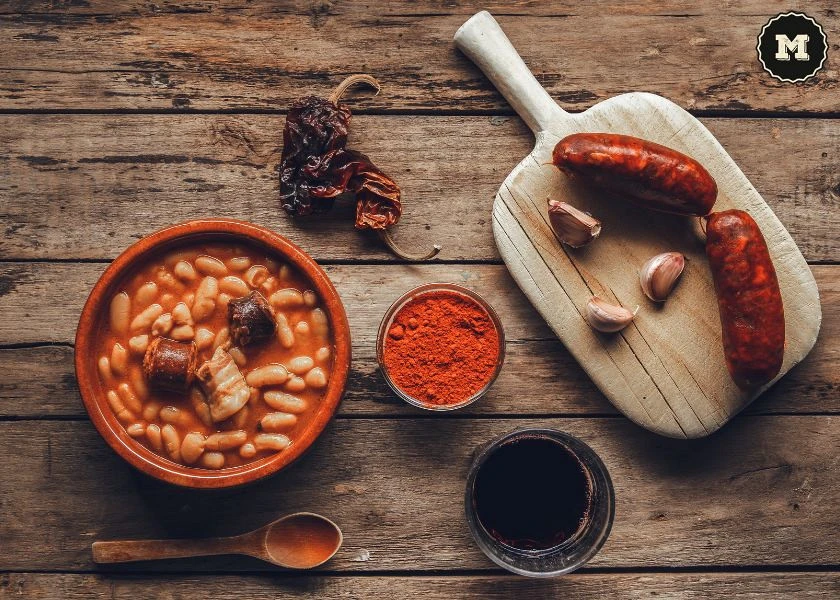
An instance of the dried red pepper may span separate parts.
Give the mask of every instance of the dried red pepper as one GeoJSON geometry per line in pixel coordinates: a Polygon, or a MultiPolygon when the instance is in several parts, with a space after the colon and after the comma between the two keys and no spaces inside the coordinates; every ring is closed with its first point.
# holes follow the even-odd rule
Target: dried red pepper
{"type": "Polygon", "coordinates": [[[363,82],[379,91],[380,86],[376,79],[368,75],[354,75],[345,79],[327,99],[311,96],[300,99],[292,105],[287,117],[283,137],[284,144],[280,167],[280,190],[283,207],[291,216],[304,216],[326,212],[331,209],[337,196],[346,192],[353,193],[357,202],[355,228],[374,230],[396,255],[406,260],[425,260],[434,257],[441,249],[437,244],[425,255],[406,254],[393,241],[388,228],[397,223],[402,211],[399,187],[393,180],[375,166],[365,154],[346,148],[351,112],[347,106],[339,103],[341,96],[352,85],[363,82]]]}

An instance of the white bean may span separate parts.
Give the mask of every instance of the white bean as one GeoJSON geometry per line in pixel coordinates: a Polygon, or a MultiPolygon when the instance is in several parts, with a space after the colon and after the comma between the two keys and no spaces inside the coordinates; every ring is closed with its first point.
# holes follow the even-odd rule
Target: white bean
{"type": "Polygon", "coordinates": [[[300,320],[296,325],[294,331],[296,335],[307,336],[310,332],[310,325],[304,320],[300,320]]]}
{"type": "Polygon", "coordinates": [[[323,389],[327,384],[327,375],[325,371],[319,367],[315,367],[308,372],[304,377],[304,380],[307,386],[316,389],[323,389]]]}
{"type": "Polygon", "coordinates": [[[248,404],[253,407],[258,401],[260,396],[260,392],[259,388],[249,387],[249,395],[248,404]]]}
{"type": "Polygon", "coordinates": [[[287,365],[288,370],[296,375],[301,375],[307,372],[314,367],[314,360],[308,356],[297,356],[289,361],[287,365]]]}
{"type": "Polygon", "coordinates": [[[142,403],[133,392],[128,383],[122,383],[118,386],[117,390],[123,405],[131,411],[135,413],[140,413],[143,409],[143,405],[142,403]]]}
{"type": "Polygon", "coordinates": [[[265,295],[270,295],[276,291],[279,286],[278,280],[274,276],[270,276],[261,283],[259,287],[265,292],[265,295]]]}
{"type": "Polygon", "coordinates": [[[144,307],[153,302],[158,295],[158,287],[156,283],[149,281],[139,287],[135,295],[135,303],[140,307],[144,307]]]}
{"type": "Polygon", "coordinates": [[[109,405],[117,419],[125,425],[127,425],[135,421],[136,419],[135,415],[125,407],[119,395],[113,390],[109,390],[106,395],[109,405]]]}
{"type": "Polygon", "coordinates": [[[284,365],[280,364],[270,364],[254,369],[247,374],[245,378],[248,385],[252,387],[263,387],[283,384],[289,377],[288,371],[284,365]]]}
{"type": "Polygon", "coordinates": [[[110,305],[110,326],[112,331],[116,334],[125,334],[128,330],[130,322],[130,308],[131,302],[127,293],[124,291],[114,296],[110,305]]]}
{"type": "Polygon", "coordinates": [[[148,399],[149,395],[149,389],[141,369],[137,368],[130,371],[129,376],[129,380],[131,387],[137,396],[142,400],[148,399]]]}
{"type": "Polygon", "coordinates": [[[215,335],[212,331],[206,328],[199,328],[195,334],[195,340],[196,346],[198,350],[202,350],[210,346],[214,342],[215,335]]]}
{"type": "Polygon", "coordinates": [[[175,296],[170,293],[164,293],[160,298],[159,303],[163,307],[165,311],[170,311],[175,304],[175,296]]]}
{"type": "Polygon", "coordinates": [[[218,432],[208,436],[205,442],[205,449],[212,451],[223,451],[238,447],[247,441],[247,435],[245,431],[239,430],[235,431],[230,431],[218,432]]]}
{"type": "Polygon", "coordinates": [[[329,331],[329,322],[326,314],[321,308],[316,308],[311,311],[310,319],[313,333],[317,336],[325,339],[328,335],[329,331]]]}
{"type": "Polygon", "coordinates": [[[187,418],[186,414],[182,412],[179,408],[172,406],[165,406],[160,410],[159,415],[161,421],[174,425],[179,424],[186,424],[187,418]]]}
{"type": "Polygon", "coordinates": [[[113,376],[110,365],[110,359],[106,356],[102,356],[98,361],[97,365],[100,376],[103,381],[106,382],[113,376]]]}
{"type": "Polygon", "coordinates": [[[243,351],[237,347],[233,347],[228,352],[238,367],[243,368],[247,363],[247,358],[243,351]]]}
{"type": "Polygon", "coordinates": [[[280,280],[285,282],[290,279],[291,275],[291,269],[288,265],[284,264],[279,267],[278,272],[278,276],[280,280]]]}
{"type": "Polygon", "coordinates": [[[172,339],[178,341],[188,341],[194,339],[194,330],[192,326],[186,325],[182,325],[173,329],[170,334],[172,339]]]}
{"type": "Polygon", "coordinates": [[[253,265],[245,272],[244,277],[245,282],[251,287],[254,288],[258,286],[268,278],[269,274],[268,270],[262,265],[253,265]]]}
{"type": "Polygon", "coordinates": [[[164,268],[160,268],[156,274],[156,278],[159,285],[164,288],[175,291],[180,292],[184,289],[184,284],[177,279],[164,268]]]}
{"type": "Polygon", "coordinates": [[[218,292],[218,282],[214,277],[208,276],[203,279],[196,291],[195,298],[192,308],[192,315],[195,322],[199,322],[211,315],[215,309],[218,292]]]}
{"type": "Polygon", "coordinates": [[[250,410],[248,405],[246,404],[230,418],[230,421],[235,428],[240,429],[244,429],[249,416],[250,410]]]}
{"type": "Polygon", "coordinates": [[[190,400],[193,408],[196,414],[203,424],[208,427],[212,427],[213,423],[209,407],[206,401],[205,396],[201,389],[195,386],[190,389],[190,400]]]}
{"type": "Polygon", "coordinates": [[[225,459],[224,454],[217,452],[205,452],[201,455],[200,462],[201,466],[210,469],[218,470],[224,467],[225,459]]]}
{"type": "Polygon", "coordinates": [[[292,376],[286,383],[284,387],[287,391],[296,393],[301,392],[306,389],[306,383],[304,379],[298,376],[292,376]]]}
{"type": "Polygon", "coordinates": [[[257,451],[253,444],[249,442],[249,443],[244,444],[240,447],[239,454],[241,457],[246,459],[251,458],[255,456],[257,451]]]}
{"type": "Polygon", "coordinates": [[[217,298],[217,301],[219,305],[223,310],[227,310],[228,305],[232,298],[231,294],[225,293],[220,293],[217,298]]]}
{"type": "Polygon", "coordinates": [[[180,302],[172,309],[172,318],[175,325],[194,325],[194,321],[190,309],[185,302],[180,302]]]}
{"type": "Polygon", "coordinates": [[[183,301],[191,310],[195,299],[195,293],[193,292],[187,292],[183,297],[183,301]]]}
{"type": "Polygon", "coordinates": [[[173,265],[180,261],[189,262],[194,258],[195,252],[188,250],[177,250],[166,255],[163,262],[167,265],[173,265]]]}
{"type": "Polygon", "coordinates": [[[219,289],[235,297],[240,297],[247,296],[250,290],[246,283],[238,277],[234,276],[226,276],[219,280],[219,289]]]}
{"type": "Polygon", "coordinates": [[[165,336],[173,329],[173,319],[171,313],[164,313],[157,318],[152,324],[151,329],[151,334],[154,336],[165,336]]]}
{"type": "Polygon", "coordinates": [[[139,355],[143,355],[146,351],[149,341],[149,334],[144,334],[130,338],[128,343],[130,351],[135,354],[139,355]]]}
{"type": "Polygon", "coordinates": [[[316,307],[318,300],[317,296],[315,292],[311,290],[306,290],[303,294],[303,298],[304,302],[307,307],[316,307]]]}
{"type": "Polygon", "coordinates": [[[224,346],[229,339],[229,331],[228,327],[224,327],[217,332],[213,342],[213,348],[214,350],[220,346],[224,346]]]}
{"type": "Polygon", "coordinates": [[[331,350],[329,346],[325,346],[320,348],[316,351],[315,356],[316,361],[320,363],[324,363],[329,360],[331,354],[331,350]]]}
{"type": "Polygon", "coordinates": [[[203,453],[205,448],[205,440],[203,435],[197,432],[190,432],[185,436],[181,446],[181,455],[184,463],[189,464],[195,463],[203,453]]]}
{"type": "Polygon", "coordinates": [[[282,347],[288,349],[292,348],[295,342],[294,334],[289,324],[286,316],[282,313],[276,313],[276,333],[278,341],[282,347]]]}
{"type": "Polygon", "coordinates": [[[253,444],[257,450],[274,450],[279,451],[285,449],[291,444],[291,440],[286,435],[273,433],[274,434],[258,434],[253,437],[253,444]]]}
{"type": "Polygon", "coordinates": [[[181,462],[181,452],[180,454],[181,441],[176,429],[170,424],[166,424],[161,429],[161,436],[168,455],[174,462],[181,462]]]}
{"type": "Polygon", "coordinates": [[[161,452],[163,448],[161,430],[159,426],[155,424],[150,424],[146,429],[145,433],[151,447],[158,452],[161,452]]]}
{"type": "Polygon", "coordinates": [[[271,272],[277,272],[280,266],[280,263],[274,259],[270,258],[266,258],[264,262],[265,266],[271,272]]]}
{"type": "Polygon", "coordinates": [[[297,308],[304,305],[304,301],[302,293],[298,290],[294,288],[286,288],[274,292],[270,297],[270,302],[274,307],[279,309],[286,308],[297,308]]]}
{"type": "Polygon", "coordinates": [[[299,397],[280,391],[269,390],[263,393],[263,399],[268,406],[272,409],[288,413],[296,414],[300,414],[306,411],[307,407],[307,402],[299,397]]]}
{"type": "Polygon", "coordinates": [[[193,266],[188,262],[183,260],[176,263],[173,270],[175,275],[176,276],[183,281],[188,282],[192,282],[197,278],[197,274],[193,266]]]}
{"type": "Polygon", "coordinates": [[[246,257],[234,257],[227,262],[227,266],[232,270],[237,271],[243,271],[249,268],[251,264],[250,258],[246,257]]]}
{"type": "Polygon", "coordinates": [[[273,413],[269,413],[262,417],[259,422],[260,429],[265,432],[273,433],[288,429],[292,427],[296,424],[298,419],[296,415],[283,412],[275,412],[273,413]]]}
{"type": "Polygon", "coordinates": [[[159,403],[153,402],[147,402],[143,408],[142,412],[142,416],[145,421],[150,422],[155,420],[158,416],[161,407],[159,403]]]}
{"type": "Polygon", "coordinates": [[[137,438],[144,436],[146,432],[146,426],[142,423],[137,422],[130,425],[126,428],[126,432],[132,437],[137,438]]]}
{"type": "Polygon", "coordinates": [[[150,305],[134,318],[134,319],[131,323],[130,328],[133,332],[137,332],[150,329],[152,324],[164,311],[163,307],[159,304],[155,303],[150,305]]]}
{"type": "Polygon", "coordinates": [[[195,268],[201,273],[205,275],[210,275],[214,277],[222,277],[227,274],[228,270],[226,266],[219,260],[213,257],[205,255],[201,255],[195,261],[195,268]]]}

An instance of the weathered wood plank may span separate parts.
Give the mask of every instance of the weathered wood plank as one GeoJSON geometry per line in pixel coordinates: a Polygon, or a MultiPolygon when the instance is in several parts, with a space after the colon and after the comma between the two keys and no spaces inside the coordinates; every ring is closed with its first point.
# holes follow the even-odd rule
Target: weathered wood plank
{"type": "MultiPolygon", "coordinates": [[[[594,567],[711,567],[721,565],[840,565],[840,548],[829,532],[840,526],[836,507],[840,499],[840,472],[835,468],[840,440],[839,416],[763,416],[738,419],[712,437],[688,443],[657,437],[622,419],[359,419],[334,421],[309,453],[292,470],[242,490],[213,494],[174,490],[141,477],[109,450],[88,421],[13,421],[0,423],[0,453],[11,467],[0,472],[0,503],[15,515],[0,522],[0,539],[13,551],[0,554],[0,570],[91,570],[90,542],[99,539],[227,534],[249,529],[292,510],[311,510],[333,517],[345,533],[345,545],[326,568],[335,571],[490,569],[492,565],[473,543],[463,518],[463,485],[473,448],[517,426],[550,426],[570,432],[592,445],[606,463],[616,487],[616,518],[610,539],[590,564],[594,567]]],[[[253,559],[218,558],[138,565],[126,569],[223,571],[266,568],[253,559]]]]}
{"type": "MultiPolygon", "coordinates": [[[[326,266],[348,309],[354,342],[354,362],[347,393],[340,409],[342,415],[384,415],[417,414],[416,410],[395,399],[380,377],[375,357],[375,334],[379,321],[394,298],[414,285],[430,281],[461,282],[487,297],[501,315],[508,339],[506,363],[502,373],[488,395],[479,402],[460,411],[464,414],[541,415],[615,414],[614,410],[522,296],[502,265],[351,266],[326,266]]],[[[105,266],[100,264],[26,264],[0,264],[0,313],[8,317],[0,322],[0,340],[7,344],[71,343],[85,295],[105,266]]],[[[814,272],[821,292],[823,323],[820,339],[809,357],[747,409],[751,413],[832,413],[840,410],[836,402],[840,381],[837,369],[840,333],[840,266],[814,266],[814,272]]],[[[0,386],[0,417],[84,416],[74,376],[72,348],[64,346],[0,349],[0,371],[6,374],[0,386]]]]}
{"type": "MultiPolygon", "coordinates": [[[[0,240],[0,258],[113,258],[138,237],[174,222],[209,216],[241,218],[263,224],[292,239],[318,259],[347,260],[392,258],[375,239],[354,230],[350,205],[316,221],[293,222],[279,207],[277,174],[284,117],[263,115],[99,115],[0,115],[0,218],[5,234],[0,240]]],[[[354,121],[353,145],[366,152],[404,188],[405,212],[395,234],[405,247],[426,247],[433,241],[443,244],[441,258],[449,260],[499,260],[490,225],[493,197],[505,176],[530,150],[534,139],[517,117],[450,117],[358,116],[354,121]]],[[[835,242],[840,223],[840,131],[833,120],[771,119],[704,119],[791,233],[808,260],[840,261],[840,248],[835,242]]]]}
{"type": "MultiPolygon", "coordinates": [[[[408,2],[401,0],[379,0],[375,6],[377,15],[401,16],[460,15],[469,16],[480,10],[487,10],[497,15],[547,16],[600,15],[608,7],[612,15],[678,15],[691,16],[713,14],[725,16],[763,15],[768,13],[767,0],[743,0],[737,3],[696,2],[689,5],[680,0],[663,0],[653,3],[642,0],[635,0],[614,4],[604,0],[582,3],[571,0],[519,0],[515,3],[504,0],[481,1],[477,0],[415,0],[408,2]]],[[[257,16],[269,14],[305,14],[313,17],[341,15],[370,15],[372,6],[368,2],[350,1],[337,1],[287,0],[283,2],[256,3],[251,0],[167,0],[151,3],[146,0],[98,0],[91,2],[84,0],[9,0],[0,7],[0,14],[21,15],[48,14],[75,15],[148,15],[196,13],[236,13],[257,16]]],[[[808,9],[815,16],[833,16],[830,3],[823,0],[810,3],[808,9]]]]}
{"type": "Polygon", "coordinates": [[[290,575],[268,577],[253,575],[240,576],[134,575],[90,575],[15,573],[0,575],[0,599],[70,600],[100,598],[112,600],[157,600],[164,589],[169,600],[192,600],[199,589],[203,595],[221,600],[276,598],[279,594],[318,600],[391,597],[399,589],[399,596],[435,600],[465,599],[502,600],[526,597],[566,597],[581,600],[599,600],[606,597],[618,600],[636,600],[653,596],[679,600],[694,600],[733,597],[772,600],[822,598],[840,595],[840,574],[824,572],[768,573],[657,573],[648,574],[579,572],[561,579],[543,580],[501,575],[461,576],[403,576],[337,577],[290,575]]]}
{"type": "MultiPolygon", "coordinates": [[[[0,108],[11,109],[273,109],[284,108],[304,91],[324,93],[346,72],[364,70],[376,74],[386,84],[382,94],[365,105],[370,110],[509,110],[501,97],[452,45],[452,35],[475,7],[469,3],[452,15],[444,2],[428,2],[408,10],[391,2],[397,13],[381,12],[378,3],[366,3],[332,12],[328,3],[313,3],[291,11],[256,8],[247,11],[207,10],[209,3],[186,5],[187,12],[154,10],[151,6],[119,14],[72,14],[59,10],[43,14],[0,16],[0,43],[6,50],[0,58],[0,108]]],[[[618,15],[604,2],[583,10],[546,5],[534,12],[552,15],[552,19],[526,14],[499,17],[503,26],[537,77],[566,108],[581,109],[626,90],[662,93],[688,109],[732,111],[837,111],[838,70],[829,68],[804,85],[786,85],[764,73],[755,53],[755,37],[775,11],[753,2],[727,19],[712,1],[704,10],[650,6],[637,2],[618,15]],[[631,30],[638,44],[628,46],[624,35],[603,35],[631,30]]],[[[840,21],[829,0],[823,0],[808,11],[820,20],[830,40],[840,32],[840,21]]]]}

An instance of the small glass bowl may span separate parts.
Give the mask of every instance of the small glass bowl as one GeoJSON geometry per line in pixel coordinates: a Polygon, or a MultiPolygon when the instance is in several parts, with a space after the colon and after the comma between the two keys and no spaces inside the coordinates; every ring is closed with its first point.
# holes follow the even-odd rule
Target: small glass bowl
{"type": "Polygon", "coordinates": [[[441,283],[428,283],[410,290],[395,301],[386,312],[382,320],[378,331],[376,352],[379,366],[385,380],[394,393],[406,402],[421,409],[436,411],[449,411],[458,409],[469,405],[485,395],[500,373],[505,357],[505,341],[503,327],[497,314],[486,300],[473,291],[455,284],[441,283]],[[384,356],[384,348],[389,330],[395,316],[405,304],[424,294],[438,291],[452,292],[466,297],[476,302],[488,315],[493,323],[498,335],[499,345],[499,353],[495,368],[489,380],[483,387],[470,397],[456,404],[435,405],[426,403],[409,395],[392,380],[385,365],[384,356]]]}

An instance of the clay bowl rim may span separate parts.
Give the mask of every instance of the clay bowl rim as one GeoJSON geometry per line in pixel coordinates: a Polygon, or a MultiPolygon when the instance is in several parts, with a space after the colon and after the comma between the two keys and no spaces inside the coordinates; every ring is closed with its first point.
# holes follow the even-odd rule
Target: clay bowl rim
{"type": "Polygon", "coordinates": [[[351,360],[350,328],[342,301],[324,270],[303,250],[284,237],[254,223],[230,219],[198,219],[166,227],[146,236],[122,252],[106,269],[94,286],[82,310],[75,340],[75,371],[83,403],[94,425],[109,446],[128,463],[147,475],[174,485],[190,488],[226,488],[248,484],[273,474],[291,464],[303,454],[321,434],[336,412],[346,386],[351,360]],[[301,271],[321,298],[333,329],[335,356],[329,382],[317,413],[299,438],[287,449],[266,458],[236,467],[214,471],[180,465],[160,457],[131,438],[107,406],[106,391],[98,378],[96,341],[99,322],[109,313],[109,302],[118,284],[136,265],[166,250],[194,241],[229,240],[248,243],[276,255],[301,271]]]}

